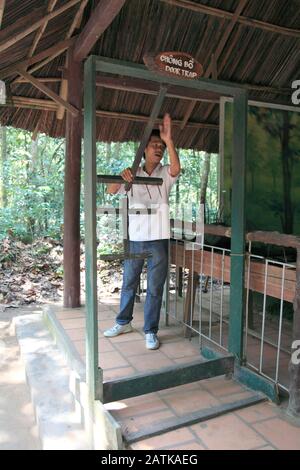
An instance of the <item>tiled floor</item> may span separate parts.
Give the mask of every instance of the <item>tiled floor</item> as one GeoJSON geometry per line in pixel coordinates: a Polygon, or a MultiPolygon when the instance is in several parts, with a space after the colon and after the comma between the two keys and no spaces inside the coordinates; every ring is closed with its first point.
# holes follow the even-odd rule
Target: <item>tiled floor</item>
{"type": "MultiPolygon", "coordinates": [[[[131,445],[131,449],[173,449],[192,449],[196,450],[213,449],[300,449],[300,424],[285,415],[284,408],[266,402],[200,423],[140,441],[131,445]]],[[[199,358],[199,348],[196,341],[192,342],[182,336],[182,328],[171,324],[168,328],[162,325],[159,334],[161,345],[160,349],[155,351],[146,351],[142,332],[143,320],[143,304],[135,305],[134,332],[109,339],[103,336],[103,331],[112,325],[118,308],[118,299],[109,298],[105,303],[100,303],[99,314],[99,362],[104,371],[104,380],[130,376],[134,374],[180,363],[187,363],[199,358]]],[[[172,418],[181,417],[187,414],[225,403],[229,403],[249,396],[249,391],[231,379],[218,377],[138,397],[111,403],[106,405],[127,432],[137,432],[172,418]]],[[[79,309],[70,310],[57,308],[57,316],[84,361],[85,355],[84,311],[79,309]]]]}

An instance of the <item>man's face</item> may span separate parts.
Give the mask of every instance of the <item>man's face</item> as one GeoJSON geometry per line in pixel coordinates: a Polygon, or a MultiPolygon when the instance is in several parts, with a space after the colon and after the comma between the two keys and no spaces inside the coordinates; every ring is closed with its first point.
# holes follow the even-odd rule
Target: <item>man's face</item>
{"type": "Polygon", "coordinates": [[[157,136],[152,136],[146,148],[145,147],[145,152],[146,160],[158,164],[161,160],[163,156],[166,146],[162,140],[157,136]]]}

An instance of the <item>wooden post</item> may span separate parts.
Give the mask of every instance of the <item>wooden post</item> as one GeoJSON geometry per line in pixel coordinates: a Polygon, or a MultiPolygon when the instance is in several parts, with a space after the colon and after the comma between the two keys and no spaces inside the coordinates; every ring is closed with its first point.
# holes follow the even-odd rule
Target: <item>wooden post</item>
{"type": "Polygon", "coordinates": [[[290,384],[289,389],[289,399],[288,414],[296,417],[300,417],[300,354],[299,350],[300,332],[300,248],[297,248],[296,280],[296,285],[294,303],[293,335],[292,356],[289,365],[290,384]],[[299,343],[294,343],[297,341],[299,343]]]}
{"type": "MultiPolygon", "coordinates": [[[[64,307],[76,308],[80,306],[80,188],[81,164],[82,115],[75,116],[68,111],[66,118],[66,149],[65,172],[64,213],[64,307]]],[[[68,77],[68,101],[78,109],[82,109],[82,87],[83,83],[82,64],[73,60],[73,52],[71,49],[68,53],[69,72],[68,77]]]]}

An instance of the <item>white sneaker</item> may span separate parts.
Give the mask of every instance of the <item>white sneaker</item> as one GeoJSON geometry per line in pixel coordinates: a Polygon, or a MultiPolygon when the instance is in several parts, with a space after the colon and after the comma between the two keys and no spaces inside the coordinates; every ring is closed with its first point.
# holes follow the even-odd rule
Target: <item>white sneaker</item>
{"type": "Polygon", "coordinates": [[[132,331],[133,331],[133,329],[130,323],[124,325],[116,324],[111,328],[105,331],[104,334],[105,337],[114,337],[124,333],[128,333],[132,331]]]}
{"type": "Polygon", "coordinates": [[[150,350],[154,350],[159,348],[160,344],[158,339],[156,333],[151,333],[151,332],[145,334],[146,344],[146,348],[150,350]]]}

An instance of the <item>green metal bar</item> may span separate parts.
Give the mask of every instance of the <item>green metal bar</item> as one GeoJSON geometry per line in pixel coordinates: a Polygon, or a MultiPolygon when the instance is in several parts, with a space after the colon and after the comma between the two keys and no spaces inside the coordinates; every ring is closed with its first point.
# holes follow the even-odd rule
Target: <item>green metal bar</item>
{"type": "MultiPolygon", "coordinates": [[[[166,419],[162,422],[149,425],[146,429],[133,432],[128,431],[128,429],[124,429],[123,436],[127,444],[131,444],[138,441],[146,439],[168,432],[184,427],[193,425],[194,424],[212,419],[222,415],[260,403],[264,402],[268,399],[261,394],[258,393],[243,399],[229,403],[226,403],[214,406],[187,414],[173,418],[166,419]]],[[[199,391],[199,400],[200,398],[200,389],[199,391]]]]}
{"type": "MultiPolygon", "coordinates": [[[[155,122],[157,118],[167,91],[167,86],[161,86],[159,93],[156,98],[150,117],[148,121],[142,138],[135,157],[133,164],[131,168],[133,178],[135,178],[141,161],[155,122]]],[[[125,190],[128,191],[131,187],[133,183],[128,183],[128,181],[125,185],[125,190]]]]}
{"type": "Polygon", "coordinates": [[[101,399],[103,395],[102,384],[102,372],[98,367],[98,319],[97,290],[97,267],[96,246],[97,242],[96,235],[96,111],[95,107],[96,99],[96,84],[95,86],[96,74],[95,61],[94,57],[90,57],[85,63],[84,96],[85,109],[84,118],[84,183],[85,205],[85,260],[86,266],[86,378],[90,395],[90,399],[101,399]]]}
{"type": "Polygon", "coordinates": [[[242,92],[234,97],[234,123],[233,132],[234,136],[232,166],[232,195],[231,224],[232,228],[231,249],[230,306],[229,331],[228,348],[229,352],[235,355],[239,361],[242,361],[243,353],[243,322],[244,300],[244,281],[245,259],[245,197],[246,175],[246,154],[247,132],[247,92],[242,92]]]}
{"type": "Polygon", "coordinates": [[[223,81],[202,78],[195,80],[183,79],[160,75],[153,72],[148,69],[143,65],[99,56],[95,56],[96,64],[96,68],[98,72],[110,73],[139,78],[165,84],[180,86],[201,91],[205,90],[207,91],[211,91],[223,96],[235,96],[235,94],[245,90],[242,86],[223,81]]]}
{"type": "Polygon", "coordinates": [[[234,356],[228,356],[205,362],[201,360],[188,364],[178,365],[166,368],[159,371],[154,371],[144,374],[135,375],[134,377],[124,378],[104,383],[104,403],[125,399],[170,388],[188,383],[190,383],[230,373],[234,371],[234,356]]]}
{"type": "Polygon", "coordinates": [[[280,403],[278,387],[273,383],[265,378],[245,367],[236,366],[234,372],[234,378],[239,382],[245,385],[253,390],[261,392],[265,394],[269,399],[277,404],[280,403]]]}
{"type": "MultiPolygon", "coordinates": [[[[113,183],[126,184],[126,182],[121,176],[117,175],[97,175],[97,183],[113,183]]],[[[134,181],[131,183],[135,185],[137,184],[158,185],[162,185],[163,181],[163,179],[161,178],[147,177],[135,177],[134,181]]]]}
{"type": "Polygon", "coordinates": [[[165,318],[165,326],[168,326],[169,324],[170,301],[170,259],[171,261],[170,252],[170,239],[168,242],[168,267],[166,279],[164,286],[163,297],[163,307],[165,318]]]}
{"type": "Polygon", "coordinates": [[[137,253],[123,252],[125,253],[113,253],[105,255],[101,255],[100,258],[101,259],[105,261],[125,260],[128,259],[145,259],[151,257],[151,252],[137,253]]]}

